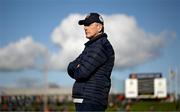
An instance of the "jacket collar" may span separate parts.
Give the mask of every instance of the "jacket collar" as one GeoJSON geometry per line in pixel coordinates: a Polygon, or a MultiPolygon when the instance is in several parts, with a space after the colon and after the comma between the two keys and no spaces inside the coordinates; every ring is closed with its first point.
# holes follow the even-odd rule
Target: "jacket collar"
{"type": "Polygon", "coordinates": [[[83,45],[87,46],[91,44],[99,39],[103,37],[106,37],[107,39],[107,34],[105,33],[103,33],[99,35],[90,40],[83,45]]]}

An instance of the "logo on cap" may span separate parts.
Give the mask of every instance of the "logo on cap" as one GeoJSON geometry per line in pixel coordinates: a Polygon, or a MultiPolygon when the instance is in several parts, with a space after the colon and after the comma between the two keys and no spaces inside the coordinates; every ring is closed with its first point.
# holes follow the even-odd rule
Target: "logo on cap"
{"type": "Polygon", "coordinates": [[[102,17],[103,16],[99,15],[99,20],[103,23],[104,22],[102,17]]]}

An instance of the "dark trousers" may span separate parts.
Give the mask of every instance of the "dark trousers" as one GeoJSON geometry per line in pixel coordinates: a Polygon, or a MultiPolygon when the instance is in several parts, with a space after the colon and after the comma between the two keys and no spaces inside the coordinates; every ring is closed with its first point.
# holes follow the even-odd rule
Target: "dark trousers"
{"type": "Polygon", "coordinates": [[[103,106],[94,104],[86,103],[75,103],[75,107],[77,112],[83,112],[81,111],[85,112],[94,111],[99,111],[97,112],[101,111],[99,112],[105,112],[105,109],[107,109],[103,106]]]}

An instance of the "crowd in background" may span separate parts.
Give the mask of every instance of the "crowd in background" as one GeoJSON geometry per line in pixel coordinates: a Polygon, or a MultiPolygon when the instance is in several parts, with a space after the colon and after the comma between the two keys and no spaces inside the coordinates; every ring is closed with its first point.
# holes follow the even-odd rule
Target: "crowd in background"
{"type": "Polygon", "coordinates": [[[0,97],[0,111],[43,111],[46,104],[48,106],[48,110],[54,111],[63,110],[67,108],[66,105],[67,101],[68,103],[70,99],[66,96],[61,97],[54,95],[56,96],[48,96],[46,101],[46,99],[43,95],[39,96],[38,95],[34,96],[19,95],[15,96],[10,96],[4,95],[0,97]]]}

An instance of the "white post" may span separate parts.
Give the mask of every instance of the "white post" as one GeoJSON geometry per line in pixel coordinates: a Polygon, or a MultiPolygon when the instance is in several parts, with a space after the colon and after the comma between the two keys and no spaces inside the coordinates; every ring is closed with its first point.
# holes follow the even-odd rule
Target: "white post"
{"type": "Polygon", "coordinates": [[[171,67],[169,65],[168,76],[168,83],[169,93],[171,97],[171,91],[172,93],[171,88],[171,67]]]}
{"type": "Polygon", "coordinates": [[[176,86],[175,91],[175,96],[177,102],[178,96],[178,70],[176,65],[176,69],[175,82],[175,88],[176,86]]]}
{"type": "Polygon", "coordinates": [[[46,112],[48,108],[47,109],[48,96],[47,92],[48,90],[48,71],[46,67],[44,69],[44,91],[45,89],[44,96],[44,112],[46,112]]]}
{"type": "Polygon", "coordinates": [[[47,112],[48,110],[48,103],[47,105],[48,99],[48,92],[47,94],[48,90],[48,85],[49,87],[48,82],[48,67],[49,59],[49,55],[48,52],[44,59],[44,65],[43,69],[44,81],[44,92],[45,90],[44,95],[44,112],[47,112]]]}

